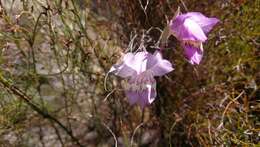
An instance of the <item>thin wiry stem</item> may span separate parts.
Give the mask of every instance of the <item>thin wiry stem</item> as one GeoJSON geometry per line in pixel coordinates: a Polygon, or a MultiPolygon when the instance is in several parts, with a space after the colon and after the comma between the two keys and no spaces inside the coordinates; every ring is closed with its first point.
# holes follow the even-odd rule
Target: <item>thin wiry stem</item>
{"type": "Polygon", "coordinates": [[[44,118],[49,120],[50,121],[55,123],[59,126],[69,135],[73,142],[75,142],[78,146],[83,147],[83,146],[79,141],[68,128],[63,125],[60,121],[53,116],[49,114],[46,110],[41,110],[36,104],[31,101],[33,99],[27,95],[22,91],[13,85],[6,79],[1,75],[0,76],[0,81],[1,85],[5,88],[10,92],[11,92],[26,103],[28,105],[35,111],[44,118]]]}
{"type": "Polygon", "coordinates": [[[187,13],[188,11],[188,9],[184,1],[182,0],[180,0],[180,1],[184,8],[187,13]]]}
{"type": "Polygon", "coordinates": [[[139,0],[140,5],[142,9],[144,12],[146,18],[145,21],[148,22],[149,26],[150,24],[148,20],[148,16],[146,11],[149,4],[149,0],[146,0],[146,2],[145,6],[143,5],[141,0],[139,0]]]}
{"type": "Polygon", "coordinates": [[[118,142],[116,136],[110,128],[104,123],[102,123],[105,127],[112,135],[114,139],[115,143],[115,147],[119,146],[118,145],[118,142]]]}
{"type": "Polygon", "coordinates": [[[60,143],[62,147],[65,147],[65,145],[63,141],[60,133],[58,129],[52,121],[51,124],[51,125],[54,129],[60,143]]]}
{"type": "Polygon", "coordinates": [[[238,96],[230,101],[225,108],[225,110],[223,112],[221,122],[219,126],[216,128],[221,129],[219,128],[223,127],[225,115],[231,104],[233,103],[237,100],[243,95],[245,91],[242,91],[238,96]]]}
{"type": "Polygon", "coordinates": [[[134,137],[138,129],[143,126],[144,123],[143,122],[139,124],[134,130],[133,134],[131,138],[131,141],[130,146],[133,146],[134,137]]]}
{"type": "Polygon", "coordinates": [[[105,102],[109,97],[109,96],[113,94],[116,90],[117,89],[113,89],[109,94],[108,93],[104,100],[105,102]]]}
{"type": "Polygon", "coordinates": [[[169,143],[170,147],[172,147],[171,140],[171,138],[172,132],[177,123],[177,121],[174,121],[174,122],[171,127],[170,129],[169,136],[169,143]]]}

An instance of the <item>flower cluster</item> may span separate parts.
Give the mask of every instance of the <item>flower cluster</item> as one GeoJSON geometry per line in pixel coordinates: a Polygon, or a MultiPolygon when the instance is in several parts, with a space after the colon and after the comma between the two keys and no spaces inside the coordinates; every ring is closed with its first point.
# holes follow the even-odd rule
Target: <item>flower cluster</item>
{"type": "MultiPolygon", "coordinates": [[[[162,76],[172,71],[173,69],[172,64],[167,60],[163,59],[162,55],[159,51],[155,51],[153,54],[146,51],[141,51],[134,53],[128,53],[124,55],[123,60],[119,63],[112,66],[109,72],[126,79],[124,82],[123,87],[126,95],[131,105],[138,103],[142,109],[146,106],[152,103],[155,99],[157,94],[156,91],[156,83],[155,76],[162,76]]],[[[202,58],[203,54],[203,44],[207,39],[206,34],[216,25],[219,20],[215,18],[209,18],[198,12],[189,12],[189,13],[178,15],[170,21],[169,26],[170,30],[169,34],[174,36],[180,41],[183,48],[186,59],[192,64],[199,64],[202,58]]]]}

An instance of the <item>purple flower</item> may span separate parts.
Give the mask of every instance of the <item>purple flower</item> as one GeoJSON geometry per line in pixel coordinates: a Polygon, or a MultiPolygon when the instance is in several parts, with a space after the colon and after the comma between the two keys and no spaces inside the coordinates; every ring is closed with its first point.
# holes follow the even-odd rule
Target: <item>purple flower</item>
{"type": "Polygon", "coordinates": [[[212,29],[214,25],[215,25],[220,21],[216,18],[209,18],[198,12],[190,12],[185,14],[179,15],[170,22],[170,26],[171,32],[178,40],[180,40],[184,49],[184,54],[191,64],[199,64],[202,58],[203,54],[203,48],[202,43],[206,41],[207,39],[206,34],[212,29]]]}
{"type": "Polygon", "coordinates": [[[125,92],[125,93],[129,100],[129,103],[132,105],[136,103],[140,105],[142,109],[146,106],[150,104],[155,100],[156,96],[156,81],[153,76],[162,76],[172,71],[173,69],[172,64],[167,60],[163,59],[161,54],[157,51],[153,54],[146,52],[148,51],[143,51],[141,52],[133,53],[129,53],[125,54],[123,58],[123,62],[118,64],[113,65],[109,72],[111,72],[118,76],[122,77],[127,79],[123,85],[125,92]]]}

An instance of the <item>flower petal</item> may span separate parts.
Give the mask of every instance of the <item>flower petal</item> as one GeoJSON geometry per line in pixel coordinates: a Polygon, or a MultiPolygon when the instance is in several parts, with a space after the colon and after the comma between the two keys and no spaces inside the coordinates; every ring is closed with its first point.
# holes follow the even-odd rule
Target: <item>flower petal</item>
{"type": "Polygon", "coordinates": [[[191,40],[196,41],[198,40],[203,42],[207,40],[207,38],[202,29],[197,23],[190,19],[186,19],[183,24],[180,28],[179,37],[183,40],[191,40]]]}
{"type": "Polygon", "coordinates": [[[148,87],[144,90],[140,92],[140,97],[138,101],[138,103],[143,110],[144,108],[144,107],[150,104],[155,100],[156,96],[157,95],[156,90],[151,84],[147,84],[146,87],[148,87]]]}
{"type": "Polygon", "coordinates": [[[135,91],[125,91],[125,93],[127,97],[130,104],[131,105],[135,104],[138,100],[139,98],[139,93],[135,91]]]}
{"type": "Polygon", "coordinates": [[[123,78],[124,78],[136,75],[136,71],[130,67],[126,65],[123,63],[119,64],[117,64],[113,65],[109,71],[109,73],[114,73],[114,74],[123,78]]]}
{"type": "Polygon", "coordinates": [[[213,27],[214,26],[219,22],[219,19],[215,18],[210,18],[203,15],[202,13],[198,12],[190,12],[186,14],[189,18],[190,19],[191,19],[197,23],[202,29],[205,32],[203,33],[208,33],[213,27]]]}
{"type": "Polygon", "coordinates": [[[203,52],[202,50],[191,45],[184,45],[184,52],[185,56],[190,63],[193,64],[199,64],[203,56],[203,52]]]}
{"type": "Polygon", "coordinates": [[[147,57],[147,61],[148,59],[147,64],[147,69],[150,69],[154,66],[160,61],[163,60],[161,53],[159,51],[155,51],[157,52],[154,52],[154,54],[149,54],[147,57]]]}
{"type": "Polygon", "coordinates": [[[148,52],[144,51],[140,52],[138,52],[134,54],[133,53],[129,53],[125,55],[124,62],[125,64],[135,70],[137,73],[138,74],[146,70],[147,67],[146,66],[147,59],[146,59],[148,54],[149,54],[148,52]]]}
{"type": "Polygon", "coordinates": [[[176,19],[172,21],[170,25],[171,27],[171,29],[175,37],[182,41],[183,40],[201,41],[203,42],[207,40],[207,38],[201,27],[193,20],[188,17],[189,16],[183,15],[181,15],[176,18],[176,19]]]}
{"type": "Polygon", "coordinates": [[[153,55],[149,56],[147,63],[147,68],[152,71],[154,76],[161,76],[166,74],[172,71],[173,69],[172,64],[167,60],[163,59],[161,53],[157,51],[153,55]]]}

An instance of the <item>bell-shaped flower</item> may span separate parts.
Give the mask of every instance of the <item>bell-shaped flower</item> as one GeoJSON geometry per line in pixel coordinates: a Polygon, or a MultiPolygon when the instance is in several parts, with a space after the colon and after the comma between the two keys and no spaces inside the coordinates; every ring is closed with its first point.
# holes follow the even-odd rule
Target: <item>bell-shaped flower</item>
{"type": "Polygon", "coordinates": [[[199,64],[202,58],[203,54],[203,48],[202,43],[206,41],[208,39],[207,38],[206,34],[212,29],[214,25],[215,25],[220,21],[216,18],[209,18],[198,12],[191,12],[183,14],[177,16],[171,20],[170,24],[170,28],[171,34],[173,34],[181,43],[184,49],[184,53],[186,58],[188,59],[191,64],[199,64]]]}
{"type": "Polygon", "coordinates": [[[142,109],[146,106],[152,103],[155,99],[157,94],[156,93],[156,81],[154,77],[157,76],[162,76],[172,71],[173,69],[172,64],[167,60],[163,59],[161,53],[157,51],[153,54],[149,53],[146,51],[141,51],[143,52],[132,53],[128,53],[124,55],[123,60],[121,63],[113,65],[110,70],[109,72],[111,72],[118,76],[119,76],[126,79],[123,85],[125,93],[128,98],[129,102],[131,105],[136,104],[136,103],[140,105],[142,109]]]}

